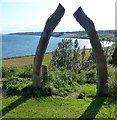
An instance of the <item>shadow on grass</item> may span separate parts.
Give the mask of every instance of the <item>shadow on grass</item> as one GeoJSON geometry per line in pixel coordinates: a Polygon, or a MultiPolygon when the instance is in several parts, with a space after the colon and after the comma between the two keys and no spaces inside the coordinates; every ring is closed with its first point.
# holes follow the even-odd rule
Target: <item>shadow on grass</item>
{"type": "Polygon", "coordinates": [[[17,95],[18,96],[22,96],[20,98],[12,103],[8,106],[4,108],[1,110],[0,111],[1,113],[2,111],[2,116],[6,115],[6,114],[17,107],[21,104],[25,102],[32,97],[37,97],[43,93],[40,93],[41,90],[39,88],[38,90],[31,86],[28,86],[20,90],[15,89],[11,88],[10,88],[5,92],[5,96],[8,96],[9,97],[17,95]]]}
{"type": "Polygon", "coordinates": [[[12,103],[8,106],[2,109],[0,112],[2,112],[2,116],[6,115],[6,114],[21,104],[25,102],[32,97],[28,96],[26,97],[21,97],[17,100],[12,103]]]}
{"type": "Polygon", "coordinates": [[[107,97],[101,97],[103,98],[99,97],[101,98],[95,98],[94,102],[93,100],[92,102],[88,107],[84,113],[77,119],[80,120],[87,120],[85,119],[90,120],[96,119],[95,118],[103,104],[106,98],[107,97]]]}

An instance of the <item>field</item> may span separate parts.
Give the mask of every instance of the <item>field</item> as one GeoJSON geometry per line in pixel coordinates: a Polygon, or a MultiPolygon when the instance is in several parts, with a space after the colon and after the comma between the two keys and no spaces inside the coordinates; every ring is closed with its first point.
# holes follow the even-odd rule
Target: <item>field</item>
{"type": "MultiPolygon", "coordinates": [[[[33,64],[34,56],[23,56],[25,57],[21,57],[6,59],[0,60],[0,63],[1,61],[3,66],[8,66],[21,67],[28,65],[33,64]]],[[[51,53],[49,54],[45,54],[44,58],[43,63],[46,62],[47,62],[51,59],[52,55],[51,53]]]]}
{"type": "MultiPolygon", "coordinates": [[[[61,69],[56,67],[56,66],[52,65],[51,60],[53,57],[52,53],[49,53],[44,56],[43,64],[48,64],[48,81],[44,83],[44,78],[42,75],[42,80],[43,80],[41,88],[37,90],[32,87],[32,72],[33,62],[34,56],[29,56],[14,58],[0,60],[0,63],[2,60],[2,80],[1,78],[3,94],[2,99],[2,106],[1,110],[2,114],[2,119],[9,118],[7,119],[20,118],[57,118],[75,118],[80,120],[83,119],[89,119],[87,118],[93,119],[97,118],[102,119],[112,119],[116,120],[117,116],[116,109],[117,109],[116,92],[116,78],[115,74],[116,68],[109,64],[109,60],[108,58],[109,90],[109,97],[102,97],[98,98],[96,95],[97,90],[96,88],[97,82],[96,67],[94,63],[85,68],[81,69],[78,74],[71,70],[67,70],[62,67],[61,69]]],[[[84,63],[80,62],[80,64],[84,64],[86,61],[82,55],[84,55],[84,50],[78,52],[80,56],[78,60],[82,61],[82,58],[85,62],[84,63]]],[[[85,56],[88,58],[90,50],[86,50],[85,56]]],[[[74,51],[72,51],[72,58],[74,51]]],[[[79,66],[80,67],[79,63],[77,63],[79,66]]]]}

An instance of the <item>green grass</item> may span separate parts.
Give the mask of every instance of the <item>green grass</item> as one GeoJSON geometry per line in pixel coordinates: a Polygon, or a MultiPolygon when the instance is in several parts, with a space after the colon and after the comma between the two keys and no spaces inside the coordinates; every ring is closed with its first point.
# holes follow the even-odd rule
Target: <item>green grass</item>
{"type": "Polygon", "coordinates": [[[85,97],[84,99],[68,99],[53,97],[48,97],[32,98],[17,96],[12,96],[14,97],[3,98],[3,103],[2,101],[3,107],[3,118],[80,118],[115,118],[115,108],[116,102],[114,102],[109,98],[98,98],[94,99],[85,97]]]}
{"type": "MultiPolygon", "coordinates": [[[[32,64],[33,64],[34,58],[34,56],[23,56],[21,57],[12,58],[6,59],[0,59],[0,62],[2,62],[2,66],[7,66],[7,67],[11,66],[16,67],[21,67],[26,66],[32,64]]],[[[48,64],[50,62],[52,55],[51,53],[47,53],[44,55],[43,64],[48,64]]]]}
{"type": "MultiPolygon", "coordinates": [[[[78,99],[71,98],[67,99],[63,97],[58,96],[46,96],[34,97],[30,96],[32,92],[30,94],[29,92],[30,90],[24,91],[25,94],[20,94],[16,93],[17,96],[5,97],[2,98],[2,108],[3,118],[116,118],[116,112],[117,102],[114,97],[102,98],[95,98],[96,92],[96,85],[90,84],[84,84],[86,85],[81,85],[73,86],[76,88],[72,88],[72,90],[76,90],[77,93],[78,91],[78,99]]],[[[61,95],[65,92],[66,89],[62,89],[64,90],[60,92],[60,89],[58,89],[59,92],[61,95]]],[[[65,93],[64,97],[66,95],[65,93]]]]}

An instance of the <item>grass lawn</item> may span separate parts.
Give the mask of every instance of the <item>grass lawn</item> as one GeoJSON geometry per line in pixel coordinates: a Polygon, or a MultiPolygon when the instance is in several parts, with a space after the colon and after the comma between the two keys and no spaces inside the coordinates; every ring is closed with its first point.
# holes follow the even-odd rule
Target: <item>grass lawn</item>
{"type": "Polygon", "coordinates": [[[115,108],[115,102],[112,101],[111,98],[98,98],[94,99],[85,97],[82,99],[76,99],[70,98],[72,99],[67,99],[55,97],[41,97],[37,98],[31,97],[33,98],[28,97],[16,96],[12,96],[14,97],[3,98],[3,108],[2,110],[3,114],[3,118],[115,118],[116,113],[115,108]]]}

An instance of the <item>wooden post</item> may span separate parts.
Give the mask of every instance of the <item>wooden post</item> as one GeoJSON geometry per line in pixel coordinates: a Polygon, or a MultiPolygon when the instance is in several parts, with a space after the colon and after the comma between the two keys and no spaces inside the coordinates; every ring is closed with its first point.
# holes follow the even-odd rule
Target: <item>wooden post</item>
{"type": "Polygon", "coordinates": [[[45,83],[46,81],[47,83],[48,75],[48,66],[46,65],[42,65],[42,75],[45,83]]]}
{"type": "Polygon", "coordinates": [[[76,19],[79,23],[86,31],[90,39],[90,43],[91,43],[93,50],[95,54],[97,68],[98,74],[98,79],[97,92],[97,96],[107,96],[108,94],[108,88],[107,73],[107,69],[106,60],[104,56],[103,50],[96,31],[95,28],[93,21],[88,18],[88,17],[84,12],[81,7],[74,13],[75,20],[76,19]]]}
{"type": "Polygon", "coordinates": [[[64,14],[65,10],[61,4],[59,4],[56,10],[48,19],[45,25],[45,27],[42,33],[39,43],[37,48],[36,53],[34,60],[33,73],[33,79],[32,77],[33,81],[33,87],[37,88],[41,87],[41,83],[40,70],[44,54],[46,50],[51,34],[60,21],[64,14]]]}

